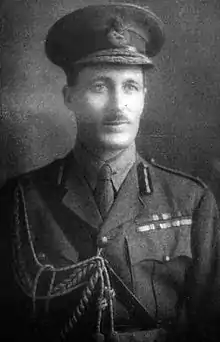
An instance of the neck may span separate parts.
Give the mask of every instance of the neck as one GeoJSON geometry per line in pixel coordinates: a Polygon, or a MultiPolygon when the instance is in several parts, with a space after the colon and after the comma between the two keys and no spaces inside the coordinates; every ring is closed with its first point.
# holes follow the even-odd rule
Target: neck
{"type": "Polygon", "coordinates": [[[76,141],[76,145],[81,145],[90,155],[94,157],[94,159],[97,159],[104,162],[107,162],[111,160],[115,159],[121,155],[128,147],[127,147],[123,149],[113,150],[108,150],[100,148],[92,148],[79,141],[76,141]]]}

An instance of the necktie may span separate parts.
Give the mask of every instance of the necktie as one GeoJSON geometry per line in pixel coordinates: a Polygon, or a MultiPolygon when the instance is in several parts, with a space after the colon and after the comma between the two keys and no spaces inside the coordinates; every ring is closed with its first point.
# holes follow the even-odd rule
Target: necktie
{"type": "Polygon", "coordinates": [[[105,218],[112,205],[114,201],[114,191],[111,179],[112,173],[111,167],[107,164],[105,163],[101,168],[99,171],[97,179],[97,183],[94,194],[95,200],[99,209],[100,212],[103,219],[105,218]]]}

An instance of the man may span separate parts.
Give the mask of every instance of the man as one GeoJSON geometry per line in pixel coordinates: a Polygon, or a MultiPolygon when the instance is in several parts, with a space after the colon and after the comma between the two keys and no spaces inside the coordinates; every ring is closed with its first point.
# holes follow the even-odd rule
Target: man
{"type": "Polygon", "coordinates": [[[63,90],[65,104],[76,116],[78,130],[75,148],[66,157],[36,171],[32,171],[12,181],[2,192],[3,204],[7,203],[4,217],[10,217],[11,233],[9,237],[9,219],[1,224],[5,242],[2,248],[5,257],[1,259],[5,286],[4,291],[5,315],[14,329],[5,329],[5,336],[48,341],[171,341],[181,340],[208,341],[217,340],[220,295],[219,276],[219,221],[215,202],[212,195],[203,183],[191,177],[144,160],[136,152],[135,143],[147,91],[147,74],[153,63],[151,58],[159,52],[164,40],[162,23],[149,9],[129,4],[112,4],[86,7],[64,16],[50,29],[46,41],[46,54],[52,62],[63,68],[67,76],[67,84],[63,90]]]}

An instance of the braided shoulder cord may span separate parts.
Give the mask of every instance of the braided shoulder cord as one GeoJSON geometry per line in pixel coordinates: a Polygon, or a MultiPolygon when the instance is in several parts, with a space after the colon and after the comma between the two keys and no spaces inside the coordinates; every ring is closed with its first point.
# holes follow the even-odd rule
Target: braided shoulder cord
{"type": "Polygon", "coordinates": [[[104,264],[102,259],[101,261],[101,264],[99,270],[99,274],[101,282],[101,286],[99,295],[98,300],[98,314],[96,328],[96,334],[100,333],[101,324],[102,316],[102,311],[103,309],[102,304],[104,297],[104,283],[103,268],[104,264]]]}
{"type": "Polygon", "coordinates": [[[14,197],[15,203],[14,208],[13,219],[14,217],[13,226],[15,225],[15,229],[13,229],[12,237],[13,245],[12,252],[13,260],[13,264],[12,266],[14,271],[15,279],[16,279],[18,283],[26,294],[29,295],[26,288],[28,284],[29,289],[33,286],[33,282],[29,274],[26,272],[24,259],[22,257],[21,252],[22,244],[20,235],[21,225],[19,211],[20,211],[19,190],[21,190],[19,186],[17,186],[15,190],[14,197]]]}
{"type": "MultiPolygon", "coordinates": [[[[94,271],[86,285],[82,293],[82,296],[72,315],[65,326],[60,335],[63,340],[85,312],[94,293],[95,287],[100,279],[100,288],[98,289],[99,293],[97,302],[98,314],[96,328],[97,335],[99,335],[103,309],[103,300],[107,301],[107,305],[110,316],[110,333],[114,334],[113,300],[113,291],[111,287],[108,271],[106,267],[104,258],[100,256],[100,254],[73,265],[57,268],[50,264],[42,264],[38,259],[35,252],[34,245],[32,240],[24,193],[22,186],[19,184],[16,194],[16,220],[20,227],[19,208],[19,190],[21,195],[25,227],[27,231],[28,241],[35,264],[39,268],[33,282],[32,293],[31,295],[33,304],[33,310],[35,313],[36,305],[36,299],[46,299],[46,310],[49,311],[49,303],[50,299],[73,291],[76,287],[84,285],[82,283],[88,274],[94,269],[94,271]],[[37,296],[37,290],[40,277],[44,271],[51,271],[51,278],[48,292],[46,296],[37,296]],[[71,271],[69,278],[64,280],[64,282],[54,286],[57,272],[71,271]]],[[[18,232],[16,232],[16,238],[19,245],[18,248],[21,249],[21,241],[18,232]]],[[[26,278],[29,275],[25,272],[26,278]]]]}
{"type": "Polygon", "coordinates": [[[64,295],[73,291],[76,287],[81,286],[81,284],[86,277],[89,272],[95,267],[96,261],[96,256],[73,265],[69,265],[64,267],[56,268],[51,264],[43,264],[39,261],[35,252],[34,245],[32,240],[30,226],[28,218],[26,203],[23,189],[21,184],[18,184],[15,194],[15,217],[16,229],[14,233],[16,241],[16,248],[13,248],[13,256],[14,262],[16,266],[14,270],[17,279],[24,292],[29,296],[39,299],[46,299],[64,295]],[[28,238],[28,242],[31,252],[33,258],[34,264],[38,269],[35,279],[32,280],[30,275],[25,268],[24,257],[22,257],[21,252],[22,244],[20,236],[21,226],[21,222],[20,218],[19,211],[21,204],[23,210],[25,227],[27,234],[28,238]],[[41,276],[44,271],[52,271],[50,287],[46,295],[37,296],[36,294],[37,284],[41,276]],[[59,283],[54,286],[56,275],[58,273],[64,272],[69,271],[71,272],[70,276],[62,281],[64,282],[59,283]],[[28,287],[32,289],[30,294],[27,290],[25,285],[28,281],[28,287]],[[21,203],[19,198],[19,194],[21,197],[21,203]]]}
{"type": "Polygon", "coordinates": [[[49,305],[51,297],[51,293],[53,289],[54,284],[56,276],[56,272],[52,270],[52,275],[50,284],[47,296],[48,297],[46,301],[46,312],[50,311],[49,310],[49,305]]]}
{"type": "MultiPolygon", "coordinates": [[[[33,312],[35,315],[36,307],[36,294],[39,281],[40,278],[43,272],[47,269],[52,270],[53,272],[53,268],[51,268],[51,265],[46,265],[42,267],[41,267],[37,273],[35,278],[34,280],[34,284],[32,292],[32,298],[33,308],[33,312]]],[[[50,291],[51,285],[53,281],[54,277],[54,273],[53,275],[50,283],[49,291],[50,291]]]]}
{"type": "Polygon", "coordinates": [[[91,273],[91,270],[95,268],[95,264],[94,261],[92,261],[85,263],[85,265],[78,266],[78,264],[73,266],[76,266],[75,270],[74,270],[72,264],[70,268],[75,271],[71,273],[69,277],[64,279],[61,283],[57,284],[54,287],[51,292],[50,296],[52,297],[61,296],[71,292],[83,283],[84,279],[86,279],[87,274],[91,273]]]}
{"type": "Polygon", "coordinates": [[[107,297],[109,306],[110,322],[110,334],[113,335],[114,333],[114,321],[113,304],[113,298],[115,294],[113,289],[111,287],[110,278],[108,272],[108,271],[105,265],[104,266],[104,275],[107,287],[108,295],[107,297]]]}
{"type": "Polygon", "coordinates": [[[107,302],[108,311],[110,316],[110,336],[115,336],[114,325],[113,300],[114,295],[114,291],[111,287],[110,279],[109,276],[108,271],[105,264],[105,259],[99,255],[96,258],[97,262],[96,266],[97,268],[95,272],[91,277],[88,284],[84,290],[82,296],[78,305],[75,309],[72,315],[69,319],[65,326],[60,335],[62,340],[65,340],[66,335],[73,329],[74,324],[76,324],[84,313],[88,305],[91,298],[96,285],[100,278],[100,282],[99,295],[97,301],[97,308],[98,310],[96,326],[96,335],[99,339],[99,335],[103,335],[100,332],[102,316],[102,312],[105,308],[105,304],[104,306],[103,303],[107,302]]]}
{"type": "MultiPolygon", "coordinates": [[[[29,222],[28,217],[27,211],[25,198],[24,193],[24,191],[20,183],[18,184],[22,199],[23,209],[24,215],[25,225],[27,229],[28,239],[29,245],[31,248],[32,253],[35,263],[40,267],[44,266],[40,263],[36,255],[32,239],[31,234],[29,222]]],[[[52,265],[47,265],[50,266],[52,265]]]]}
{"type": "Polygon", "coordinates": [[[84,313],[87,307],[88,307],[89,301],[91,298],[96,285],[100,275],[100,272],[99,267],[92,276],[91,276],[87,286],[86,287],[83,291],[82,296],[79,303],[75,309],[72,315],[69,319],[63,330],[61,332],[61,339],[65,339],[66,334],[68,334],[73,327],[74,324],[77,323],[80,318],[84,313]]]}

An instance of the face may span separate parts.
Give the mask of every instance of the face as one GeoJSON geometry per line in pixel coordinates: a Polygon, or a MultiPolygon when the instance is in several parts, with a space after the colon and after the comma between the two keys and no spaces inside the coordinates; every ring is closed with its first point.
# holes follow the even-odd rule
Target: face
{"type": "Polygon", "coordinates": [[[133,142],[137,134],[141,115],[143,111],[145,94],[144,79],[142,68],[137,66],[117,66],[91,66],[83,68],[80,72],[74,86],[64,88],[64,97],[65,103],[69,109],[75,113],[77,124],[77,138],[90,149],[102,149],[106,151],[119,150],[126,148],[133,142]]]}

